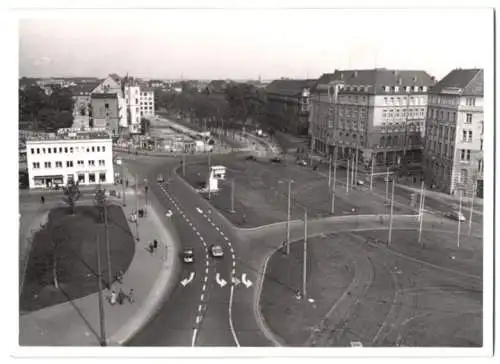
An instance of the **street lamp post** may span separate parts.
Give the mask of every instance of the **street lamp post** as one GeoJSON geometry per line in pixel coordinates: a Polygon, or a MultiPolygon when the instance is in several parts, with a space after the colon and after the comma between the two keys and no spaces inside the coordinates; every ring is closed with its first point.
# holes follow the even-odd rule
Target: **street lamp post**
{"type": "Polygon", "coordinates": [[[306,298],[307,296],[307,231],[308,219],[307,210],[305,210],[304,215],[304,239],[303,266],[303,297],[306,298]]]}
{"type": "Polygon", "coordinates": [[[234,196],[235,182],[234,177],[231,181],[231,213],[233,213],[235,212],[234,205],[234,196]]]}
{"type": "Polygon", "coordinates": [[[107,345],[106,341],[105,326],[105,316],[103,302],[102,271],[101,257],[100,246],[100,240],[98,234],[96,237],[96,252],[97,256],[98,274],[98,287],[99,291],[98,296],[99,307],[100,329],[100,336],[99,340],[102,347],[107,345]]]}
{"type": "Polygon", "coordinates": [[[286,230],[287,235],[286,240],[286,254],[288,255],[290,252],[290,228],[291,208],[291,188],[293,181],[294,180],[289,180],[288,183],[288,201],[287,218],[287,222],[286,226],[287,232],[286,230]]]}
{"type": "Polygon", "coordinates": [[[461,225],[462,207],[462,198],[463,192],[464,191],[460,190],[460,194],[459,209],[458,218],[457,239],[457,248],[460,248],[460,241],[461,225]]]}
{"type": "Polygon", "coordinates": [[[393,217],[394,197],[394,191],[395,181],[393,178],[392,189],[392,193],[391,204],[390,213],[389,228],[388,245],[391,245],[392,239],[392,235],[393,217]]]}
{"type": "Polygon", "coordinates": [[[135,183],[135,188],[136,206],[136,214],[135,218],[136,230],[136,241],[140,241],[139,232],[139,222],[138,224],[139,217],[138,213],[139,209],[138,200],[138,177],[136,174],[135,183]]]}

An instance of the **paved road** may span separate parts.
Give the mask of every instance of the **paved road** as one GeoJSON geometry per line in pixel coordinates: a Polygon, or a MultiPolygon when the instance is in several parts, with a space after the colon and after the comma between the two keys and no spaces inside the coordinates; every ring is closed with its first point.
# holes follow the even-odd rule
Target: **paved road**
{"type": "MultiPolygon", "coordinates": [[[[147,328],[129,344],[135,346],[215,346],[261,346],[269,344],[259,329],[253,314],[253,286],[248,287],[242,282],[244,270],[241,266],[238,251],[240,240],[229,225],[215,213],[209,213],[210,208],[207,202],[189,187],[178,177],[172,177],[166,186],[153,182],[159,172],[171,177],[172,168],[179,163],[175,161],[157,168],[147,175],[150,182],[151,198],[157,198],[162,205],[173,211],[176,224],[183,246],[194,248],[195,264],[184,266],[183,277],[187,278],[193,271],[196,277],[184,288],[180,283],[167,303],[147,328]],[[220,261],[207,256],[207,247],[212,244],[220,244],[224,250],[225,256],[220,261]],[[226,282],[221,287],[222,279],[226,282]]],[[[248,273],[247,279],[254,282],[257,278],[248,273]]],[[[143,167],[142,173],[146,172],[143,167]]]]}

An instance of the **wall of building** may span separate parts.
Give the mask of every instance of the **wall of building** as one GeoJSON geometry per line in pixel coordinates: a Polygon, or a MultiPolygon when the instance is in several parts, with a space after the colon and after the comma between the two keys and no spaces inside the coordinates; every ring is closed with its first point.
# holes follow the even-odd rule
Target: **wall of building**
{"type": "MultiPolygon", "coordinates": [[[[79,183],[83,185],[99,184],[99,174],[104,174],[105,179],[100,183],[107,184],[114,183],[114,176],[112,146],[111,139],[84,139],[82,140],[45,140],[27,141],[27,159],[30,188],[42,188],[47,187],[46,183],[48,179],[40,177],[48,177],[61,176],[59,183],[62,185],[66,185],[71,177],[77,182],[80,174],[84,179],[79,183]],[[95,178],[94,182],[90,181],[93,174],[95,178]]],[[[58,181],[50,178],[53,186],[58,181]]]]}
{"type": "Polygon", "coordinates": [[[154,91],[150,90],[141,90],[140,93],[140,106],[141,116],[152,116],[155,114],[154,95],[154,91]]]}
{"type": "Polygon", "coordinates": [[[114,97],[104,98],[97,98],[93,97],[91,101],[93,116],[93,128],[105,128],[116,134],[118,133],[119,129],[120,116],[119,109],[119,105],[118,98],[114,97]]]}
{"type": "Polygon", "coordinates": [[[127,110],[129,119],[129,123],[128,125],[130,133],[135,134],[140,133],[141,129],[141,123],[140,100],[140,90],[139,86],[127,86],[125,90],[126,98],[125,96],[125,101],[127,105],[127,110]]]}

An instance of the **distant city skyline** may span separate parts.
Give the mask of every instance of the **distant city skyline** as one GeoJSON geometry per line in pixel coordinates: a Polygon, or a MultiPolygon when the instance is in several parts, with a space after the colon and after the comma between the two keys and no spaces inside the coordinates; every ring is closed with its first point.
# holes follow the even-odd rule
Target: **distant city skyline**
{"type": "Polygon", "coordinates": [[[21,19],[19,23],[19,77],[106,77],[109,73],[126,74],[149,79],[256,79],[269,80],[281,78],[318,78],[324,73],[331,73],[338,69],[363,69],[378,68],[424,70],[439,80],[454,68],[485,68],[493,54],[493,12],[489,9],[451,9],[410,9],[390,10],[386,9],[278,10],[177,10],[135,11],[132,18],[130,11],[100,11],[88,20],[82,20],[82,15],[91,10],[79,10],[78,17],[60,17],[54,11],[54,18],[21,19]]]}

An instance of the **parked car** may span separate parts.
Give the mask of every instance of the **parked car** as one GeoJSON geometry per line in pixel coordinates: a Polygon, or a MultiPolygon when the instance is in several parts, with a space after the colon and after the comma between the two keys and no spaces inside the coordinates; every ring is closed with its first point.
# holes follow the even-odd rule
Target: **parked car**
{"type": "Polygon", "coordinates": [[[454,220],[462,222],[465,222],[466,220],[465,216],[460,212],[458,211],[454,211],[447,213],[444,215],[454,220]]]}
{"type": "Polygon", "coordinates": [[[245,159],[249,161],[256,161],[256,157],[254,155],[250,155],[245,158],[245,159]]]}
{"type": "Polygon", "coordinates": [[[301,166],[306,166],[308,165],[306,161],[302,159],[303,160],[299,160],[298,159],[297,164],[301,166]]]}
{"type": "Polygon", "coordinates": [[[219,245],[211,245],[209,249],[210,253],[212,257],[223,257],[224,253],[222,247],[219,245]]]}
{"type": "Polygon", "coordinates": [[[281,158],[280,158],[277,156],[273,157],[269,160],[273,163],[280,163],[282,162],[281,158]]]}
{"type": "Polygon", "coordinates": [[[193,263],[194,261],[194,254],[192,249],[191,248],[187,248],[183,250],[183,262],[186,263],[193,263]]]}
{"type": "Polygon", "coordinates": [[[365,184],[365,181],[361,180],[357,180],[356,183],[357,185],[362,186],[365,184]]]}
{"type": "Polygon", "coordinates": [[[159,183],[163,183],[164,182],[164,178],[162,174],[159,174],[157,178],[157,182],[159,183]]]}

